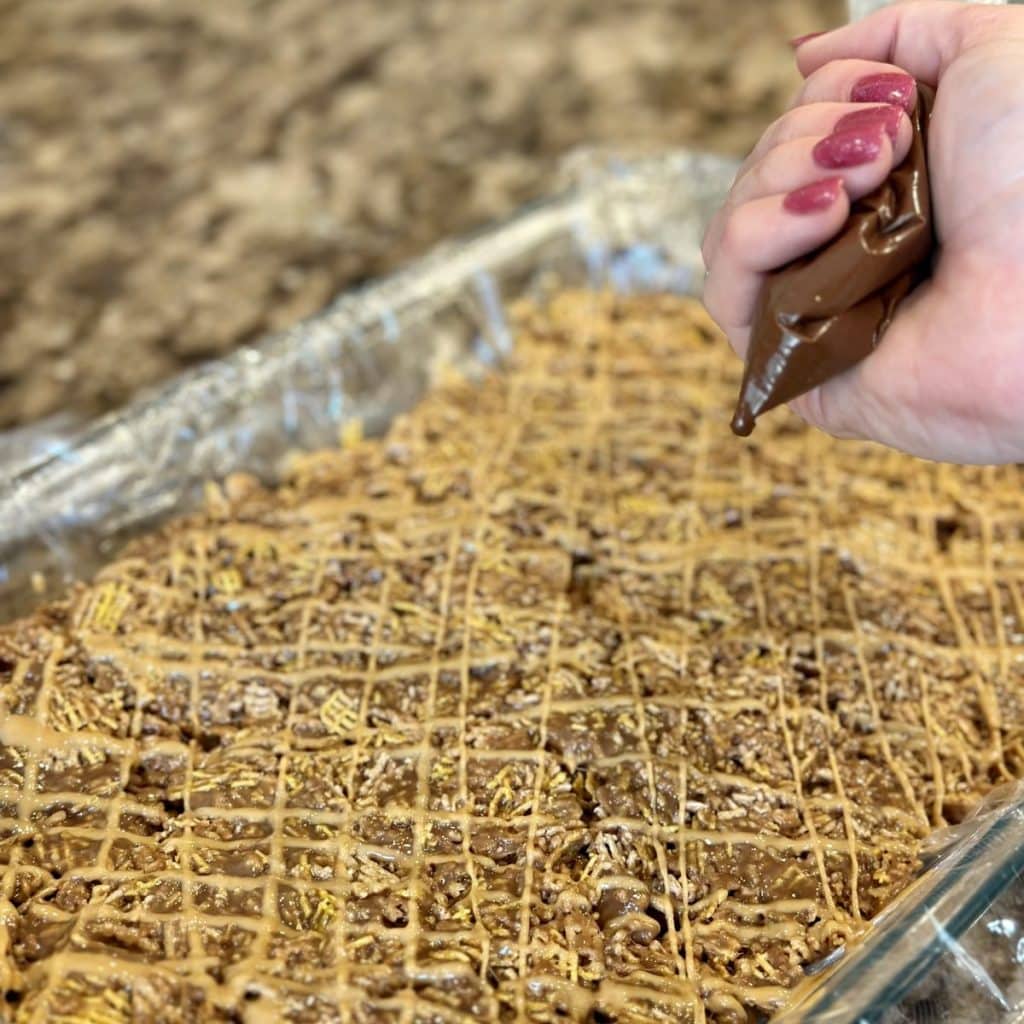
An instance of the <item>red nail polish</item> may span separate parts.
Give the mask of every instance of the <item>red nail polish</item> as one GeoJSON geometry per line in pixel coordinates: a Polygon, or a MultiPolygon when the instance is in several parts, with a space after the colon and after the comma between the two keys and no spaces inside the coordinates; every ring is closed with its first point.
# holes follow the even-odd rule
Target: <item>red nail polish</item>
{"type": "Polygon", "coordinates": [[[836,132],[820,140],[812,151],[814,160],[819,166],[829,169],[848,168],[869,163],[878,157],[882,149],[882,126],[877,124],[873,127],[861,128],[836,132]]]}
{"type": "Polygon", "coordinates": [[[810,214],[824,211],[833,205],[843,192],[842,178],[834,177],[815,182],[797,189],[786,195],[783,202],[783,206],[787,211],[798,214],[810,214]]]}
{"type": "Polygon", "coordinates": [[[796,37],[790,40],[790,45],[794,50],[797,49],[805,43],[811,40],[819,37],[825,34],[824,32],[816,32],[796,37]]]}
{"type": "Polygon", "coordinates": [[[914,78],[904,73],[882,73],[861,78],[854,86],[851,92],[851,101],[867,103],[886,103],[899,106],[909,112],[913,109],[915,90],[914,78]]]}
{"type": "Polygon", "coordinates": [[[889,105],[885,105],[855,110],[845,115],[837,121],[833,129],[833,133],[856,129],[866,129],[881,127],[889,136],[891,140],[895,142],[904,113],[901,107],[889,105]]]}

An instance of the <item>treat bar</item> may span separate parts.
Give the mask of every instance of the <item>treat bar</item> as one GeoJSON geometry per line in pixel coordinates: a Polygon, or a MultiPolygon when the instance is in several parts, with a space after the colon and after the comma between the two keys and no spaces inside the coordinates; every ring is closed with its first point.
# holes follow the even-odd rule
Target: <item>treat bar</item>
{"type": "Polygon", "coordinates": [[[1024,774],[1022,485],[1017,468],[951,470],[861,445],[837,445],[781,414],[747,447],[720,426],[738,382],[727,348],[695,301],[665,296],[621,298],[581,291],[518,309],[511,365],[479,384],[451,379],[377,441],[350,430],[341,449],[296,457],[276,489],[239,475],[209,488],[205,509],[135,541],[93,580],[0,632],[0,1011],[15,1022],[230,1021],[359,1022],[750,1022],[781,1007],[808,967],[856,938],[916,875],[921,841],[935,828],[961,819],[990,788],[1024,774]]]}

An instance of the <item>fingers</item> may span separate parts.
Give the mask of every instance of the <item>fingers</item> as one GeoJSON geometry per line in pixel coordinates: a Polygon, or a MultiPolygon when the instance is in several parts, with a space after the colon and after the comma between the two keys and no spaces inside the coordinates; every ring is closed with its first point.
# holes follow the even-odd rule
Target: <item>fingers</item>
{"type": "Polygon", "coordinates": [[[709,261],[704,293],[704,302],[712,316],[724,330],[740,356],[744,356],[748,329],[764,273],[815,249],[837,233],[848,217],[849,202],[840,177],[831,177],[811,183],[786,195],[775,194],[751,200],[734,209],[724,222],[713,259],[709,261]]]}
{"type": "Polygon", "coordinates": [[[797,96],[796,105],[829,101],[837,102],[882,103],[897,104],[909,112],[913,110],[916,102],[916,84],[913,76],[894,64],[862,59],[838,59],[828,63],[809,74],[797,96]]]}
{"type": "MultiPolygon", "coordinates": [[[[737,180],[769,151],[784,143],[811,136],[823,136],[832,132],[843,118],[858,110],[865,111],[883,111],[879,104],[864,105],[839,102],[821,102],[794,108],[779,118],[766,130],[741,166],[737,176],[737,180]]],[[[902,119],[898,108],[891,115],[895,120],[889,120],[886,125],[887,131],[894,123],[897,130],[902,119]]]]}
{"type": "Polygon", "coordinates": [[[909,148],[912,133],[909,121],[884,108],[895,106],[909,111],[916,102],[916,84],[909,75],[890,65],[869,61],[845,60],[825,66],[805,81],[800,100],[802,104],[772,126],[740,171],[726,206],[715,215],[709,226],[702,249],[706,266],[713,264],[721,235],[737,204],[774,193],[790,191],[821,176],[821,171],[839,171],[849,195],[856,199],[878,186],[894,164],[902,160],[909,148]],[[875,117],[894,146],[871,129],[875,117]],[[829,134],[830,141],[807,141],[822,132],[829,134]]]}
{"type": "MultiPolygon", "coordinates": [[[[842,178],[848,195],[855,200],[881,185],[894,166],[901,162],[909,151],[912,139],[912,130],[908,119],[894,108],[886,108],[883,114],[873,117],[871,108],[866,108],[864,120],[838,121],[836,130],[823,137],[805,137],[781,144],[770,151],[735,182],[729,201],[735,205],[773,193],[788,192],[821,177],[824,172],[834,172],[842,178]],[[887,124],[894,125],[895,144],[887,131],[887,124]]],[[[862,111],[854,109],[859,118],[862,111]]]]}
{"type": "Polygon", "coordinates": [[[806,76],[812,75],[830,63],[854,58],[897,66],[916,78],[936,86],[946,67],[961,53],[973,46],[1013,30],[1014,23],[1020,24],[1013,13],[999,8],[937,1],[929,2],[902,4],[886,8],[858,22],[807,40],[797,47],[797,61],[800,71],[806,76]]]}
{"type": "MultiPolygon", "coordinates": [[[[829,127],[837,129],[821,138],[801,137],[778,145],[737,179],[726,205],[716,213],[708,228],[702,249],[706,267],[715,274],[709,292],[723,318],[722,326],[744,327],[752,317],[757,282],[740,275],[724,278],[733,284],[732,296],[715,295],[723,241],[737,215],[750,216],[744,207],[760,199],[783,197],[830,178],[841,182],[846,199],[855,200],[877,188],[908,152],[913,134],[908,119],[895,107],[828,105],[832,121],[829,127]]],[[[771,207],[777,218],[771,230],[782,231],[788,238],[773,240],[787,242],[794,232],[799,234],[808,226],[782,204],[786,217],[779,217],[779,201],[771,207]]],[[[792,129],[797,131],[803,124],[821,126],[820,111],[805,107],[802,118],[793,117],[792,129]]],[[[787,244],[785,262],[810,250],[787,244]]],[[[829,238],[811,231],[812,248],[829,238]]],[[[776,264],[767,263],[760,270],[772,269],[776,264]]]]}
{"type": "Polygon", "coordinates": [[[702,249],[705,265],[710,268],[714,265],[723,233],[735,211],[745,203],[768,196],[789,193],[829,175],[840,179],[849,198],[854,201],[877,188],[897,163],[901,162],[909,150],[911,135],[909,124],[896,128],[896,146],[891,142],[881,119],[869,119],[862,128],[855,121],[845,128],[841,118],[839,130],[822,138],[802,138],[777,146],[736,181],[725,205],[717,211],[708,226],[702,249]]]}

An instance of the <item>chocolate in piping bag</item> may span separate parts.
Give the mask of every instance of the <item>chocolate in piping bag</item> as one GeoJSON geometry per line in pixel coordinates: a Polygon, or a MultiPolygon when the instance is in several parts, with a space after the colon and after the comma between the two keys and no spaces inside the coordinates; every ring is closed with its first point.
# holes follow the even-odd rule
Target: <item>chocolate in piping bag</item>
{"type": "Polygon", "coordinates": [[[768,275],[762,287],[755,313],[739,400],[732,422],[733,432],[744,437],[751,433],[757,416],[806,392],[855,365],[874,350],[891,321],[898,303],[929,274],[934,243],[927,165],[927,124],[935,94],[929,87],[918,83],[916,108],[912,116],[913,140],[908,156],[875,191],[852,204],[849,219],[841,234],[815,251],[768,275]]]}

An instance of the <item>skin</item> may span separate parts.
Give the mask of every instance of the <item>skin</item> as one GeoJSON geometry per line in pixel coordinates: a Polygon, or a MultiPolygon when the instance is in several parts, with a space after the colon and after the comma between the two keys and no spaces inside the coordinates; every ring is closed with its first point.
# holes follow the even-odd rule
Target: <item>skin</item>
{"type": "Polygon", "coordinates": [[[741,358],[746,352],[755,300],[765,273],[820,246],[840,231],[852,200],[877,187],[906,153],[911,134],[906,116],[902,117],[894,144],[886,137],[879,156],[869,164],[839,171],[817,167],[810,152],[842,115],[865,106],[848,102],[852,89],[864,76],[902,70],[938,88],[929,134],[929,167],[940,252],[934,277],[904,302],[879,348],[860,365],[793,403],[792,408],[810,423],[838,437],[869,439],[932,460],[986,464],[1024,461],[1024,8],[979,6],[944,2],[913,2],[890,7],[858,23],[805,42],[797,48],[797,63],[806,80],[791,110],[770,127],[744,165],[725,204],[710,224],[704,243],[706,304],[741,358]],[[822,212],[793,213],[782,205],[788,191],[839,174],[845,187],[833,204],[822,212]]]}

